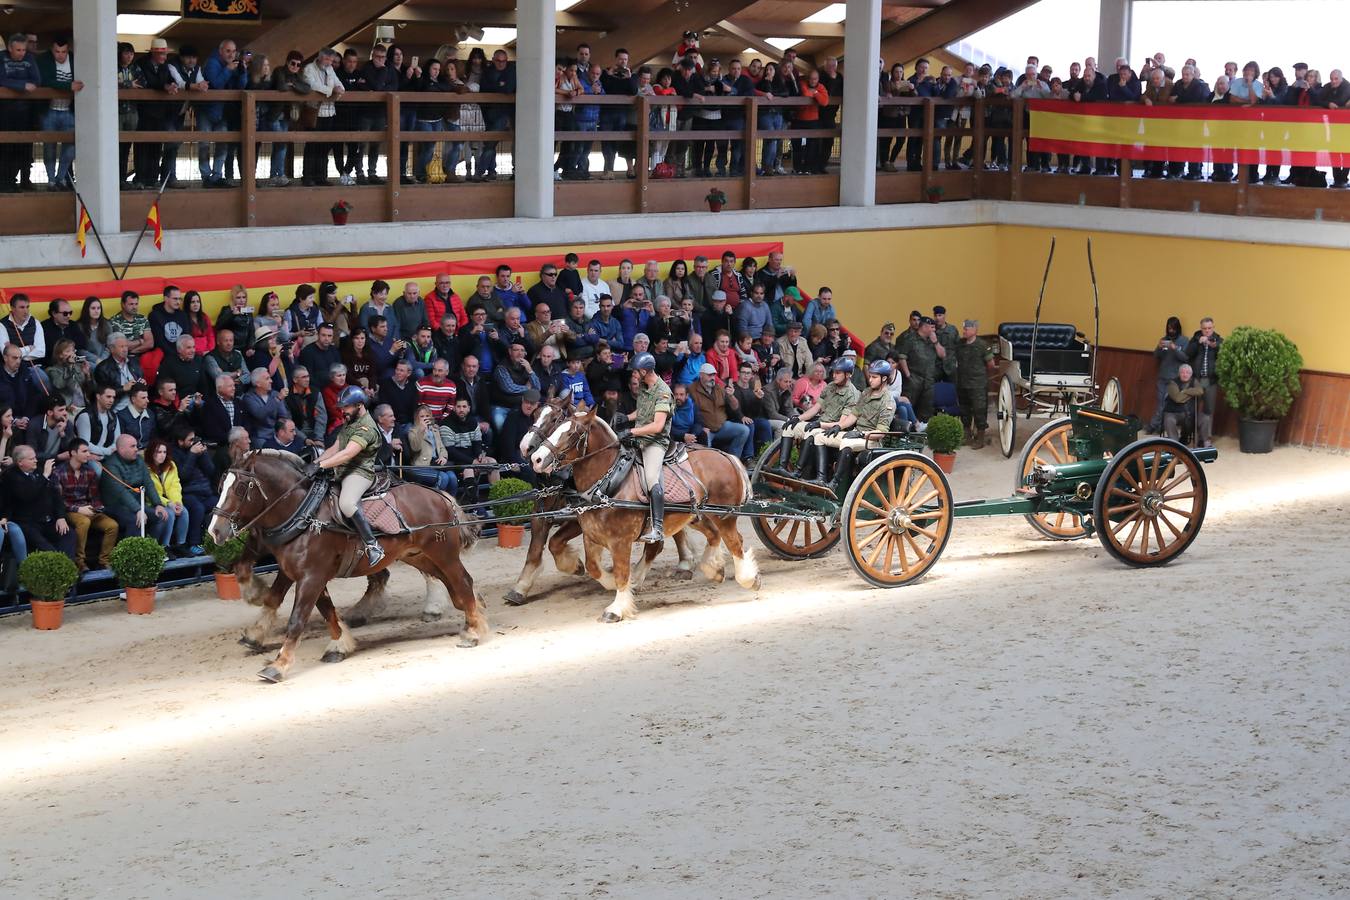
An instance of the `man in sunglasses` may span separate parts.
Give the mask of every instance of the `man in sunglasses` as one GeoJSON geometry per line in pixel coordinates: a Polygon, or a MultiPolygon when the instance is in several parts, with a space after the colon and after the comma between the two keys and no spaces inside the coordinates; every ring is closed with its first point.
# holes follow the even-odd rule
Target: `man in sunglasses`
{"type": "Polygon", "coordinates": [[[566,291],[558,286],[558,267],[550,262],[541,267],[539,283],[530,288],[527,295],[532,309],[536,308],[541,303],[546,303],[550,310],[552,318],[560,321],[566,318],[569,312],[569,299],[566,291]]]}
{"type": "Polygon", "coordinates": [[[53,349],[59,341],[67,339],[74,343],[77,353],[81,355],[88,345],[83,331],[74,323],[72,304],[65,299],[57,298],[50,303],[48,309],[49,318],[42,323],[42,330],[44,334],[46,353],[43,360],[43,365],[48,365],[53,361],[51,355],[53,349]]]}

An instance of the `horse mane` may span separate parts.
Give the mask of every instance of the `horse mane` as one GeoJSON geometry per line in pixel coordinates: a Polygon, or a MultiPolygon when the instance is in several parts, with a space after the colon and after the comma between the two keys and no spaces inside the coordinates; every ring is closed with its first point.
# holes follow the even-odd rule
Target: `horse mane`
{"type": "Polygon", "coordinates": [[[298,473],[303,472],[306,467],[305,461],[297,455],[289,451],[269,448],[261,448],[250,452],[250,457],[261,457],[280,460],[288,464],[298,473]]]}

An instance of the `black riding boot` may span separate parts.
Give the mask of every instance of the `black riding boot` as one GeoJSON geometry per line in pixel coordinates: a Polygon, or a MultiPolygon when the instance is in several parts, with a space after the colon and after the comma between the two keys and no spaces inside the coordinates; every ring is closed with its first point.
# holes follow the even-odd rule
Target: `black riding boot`
{"type": "Polygon", "coordinates": [[[854,451],[846,449],[841,449],[836,474],[836,481],[843,489],[847,489],[853,474],[853,469],[856,456],[854,451]]]}
{"type": "Polygon", "coordinates": [[[365,546],[365,552],[370,566],[375,566],[382,560],[385,554],[382,548],[374,536],[370,525],[364,516],[363,512],[358,508],[351,517],[351,522],[365,546]]]}
{"type": "Polygon", "coordinates": [[[802,444],[799,452],[798,463],[798,467],[795,474],[798,479],[807,480],[811,480],[811,468],[815,460],[815,454],[811,451],[815,445],[813,439],[808,437],[802,444]]]}
{"type": "Polygon", "coordinates": [[[650,529],[638,539],[644,542],[649,543],[659,543],[664,540],[663,527],[664,505],[663,485],[659,478],[657,484],[649,490],[650,529]]]}
{"type": "Polygon", "coordinates": [[[778,468],[785,471],[790,471],[791,452],[794,444],[794,438],[785,434],[780,437],[780,441],[778,461],[778,468]]]}
{"type": "Polygon", "coordinates": [[[815,481],[823,484],[828,481],[828,453],[830,448],[822,444],[816,444],[815,451],[817,469],[815,481]]]}

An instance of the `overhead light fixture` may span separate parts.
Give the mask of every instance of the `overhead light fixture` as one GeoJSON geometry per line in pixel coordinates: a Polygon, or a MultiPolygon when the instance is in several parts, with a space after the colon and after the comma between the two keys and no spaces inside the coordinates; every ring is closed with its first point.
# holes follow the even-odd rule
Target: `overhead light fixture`
{"type": "Polygon", "coordinates": [[[473,45],[502,46],[515,40],[517,36],[517,28],[498,27],[480,28],[469,27],[465,38],[459,43],[473,45]]]}
{"type": "Polygon", "coordinates": [[[801,20],[803,23],[836,24],[845,21],[846,3],[836,2],[801,20]]]}
{"type": "Polygon", "coordinates": [[[116,19],[116,29],[118,34],[131,35],[156,35],[176,23],[182,17],[175,15],[147,14],[117,14],[116,19]]]}

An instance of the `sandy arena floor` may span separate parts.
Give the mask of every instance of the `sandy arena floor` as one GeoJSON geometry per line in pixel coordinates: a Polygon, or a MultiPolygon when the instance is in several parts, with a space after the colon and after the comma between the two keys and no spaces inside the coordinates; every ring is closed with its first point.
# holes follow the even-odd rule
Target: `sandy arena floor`
{"type": "MultiPolygon", "coordinates": [[[[287,682],[271,687],[254,678],[263,661],[234,642],[256,610],[199,588],[163,595],[153,617],[127,617],[117,602],[68,610],[63,630],[38,634],[24,615],[0,621],[5,677],[0,680],[0,896],[20,898],[149,897],[1082,897],[1315,897],[1350,893],[1350,695],[1347,690],[1350,458],[1291,449],[1245,458],[1227,441],[1210,475],[1210,509],[1200,538],[1173,566],[1129,571],[1092,541],[1058,545],[1037,539],[1021,519],[959,520],[945,556],[923,583],[892,591],[867,589],[838,551],[816,563],[780,563],[761,550],[763,590],[674,581],[670,549],[641,596],[642,616],[616,627],[595,622],[609,596],[596,585],[546,572],[539,602],[519,610],[500,603],[524,556],[482,545],[468,564],[489,605],[494,637],[479,649],[456,649],[452,622],[421,624],[421,579],[400,566],[394,580],[413,619],[380,621],[356,632],[366,649],[336,667],[318,663],[326,639],[309,637],[287,682]]],[[[954,483],[959,499],[1008,493],[1015,466],[991,449],[961,454],[954,483]]],[[[340,605],[356,600],[356,582],[335,585],[340,605]]]]}

